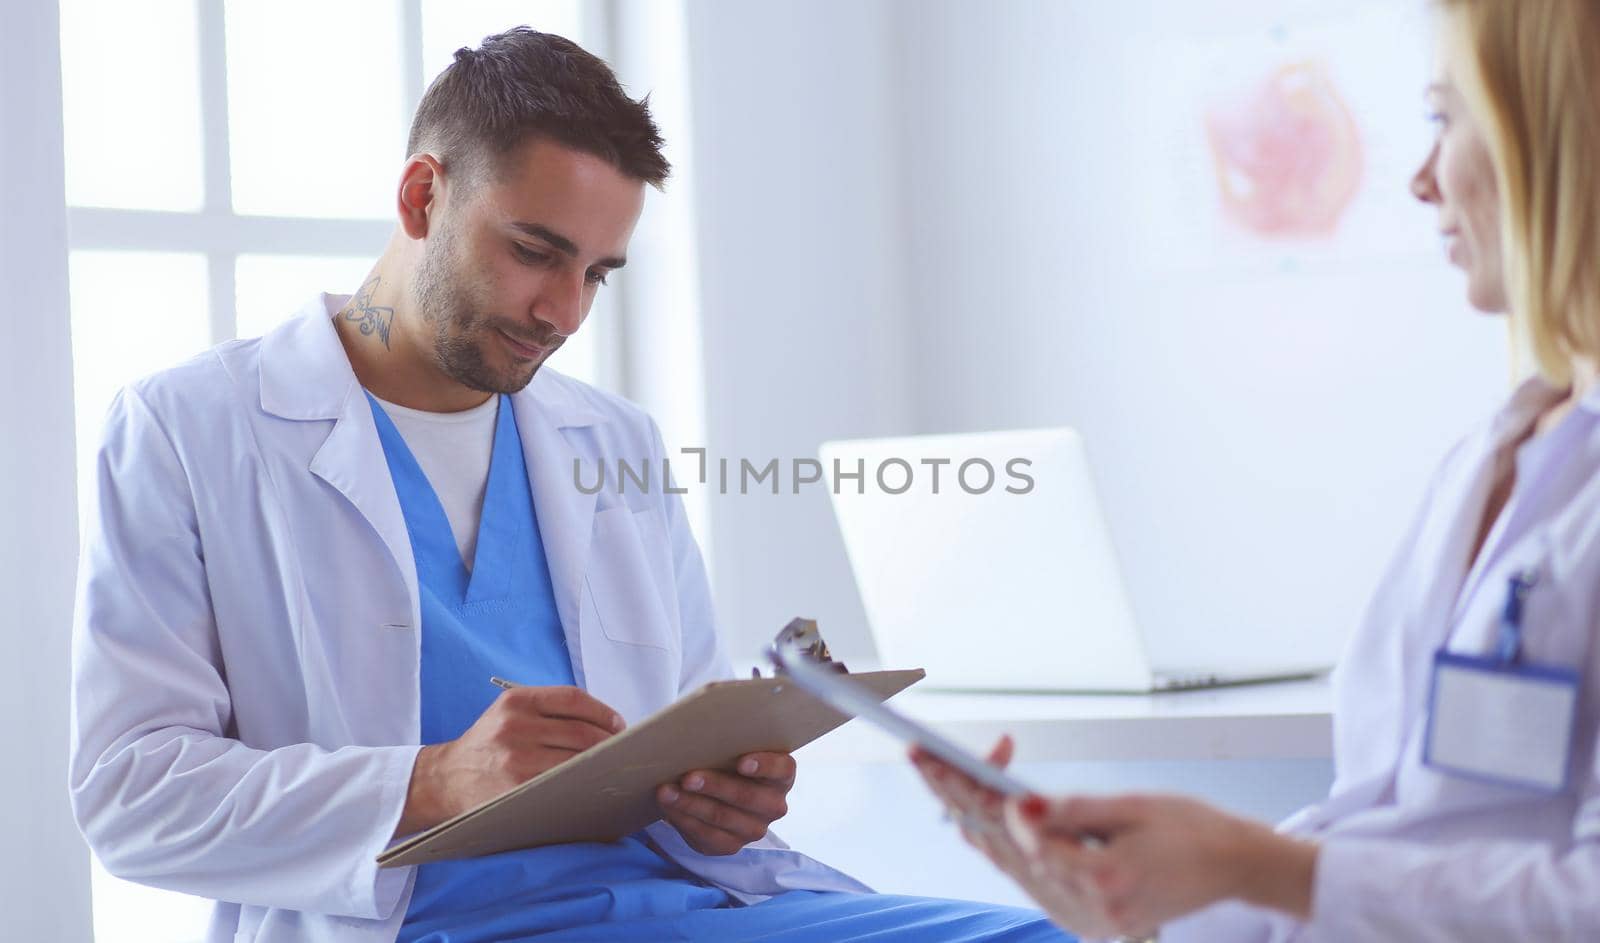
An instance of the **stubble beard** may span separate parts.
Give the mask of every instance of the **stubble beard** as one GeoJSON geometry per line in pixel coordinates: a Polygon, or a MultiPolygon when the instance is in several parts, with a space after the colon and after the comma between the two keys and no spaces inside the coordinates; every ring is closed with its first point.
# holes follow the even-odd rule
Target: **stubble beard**
{"type": "Polygon", "coordinates": [[[436,367],[447,376],[468,388],[490,394],[513,394],[526,387],[543,361],[526,365],[514,364],[508,369],[495,369],[484,357],[483,344],[499,342],[493,317],[476,314],[488,305],[463,271],[455,249],[456,241],[446,229],[428,243],[413,280],[413,300],[423,320],[433,330],[432,354],[436,367]]]}

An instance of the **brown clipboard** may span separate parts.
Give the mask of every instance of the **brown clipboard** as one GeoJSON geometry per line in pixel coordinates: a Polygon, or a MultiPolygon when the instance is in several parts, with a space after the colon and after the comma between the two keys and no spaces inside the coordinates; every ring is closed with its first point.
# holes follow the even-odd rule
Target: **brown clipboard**
{"type": "MultiPolygon", "coordinates": [[[[747,753],[765,751],[792,752],[847,722],[849,716],[820,701],[781,676],[709,683],[611,738],[499,796],[430,829],[392,845],[376,858],[380,867],[399,867],[562,843],[616,841],[660,819],[655,788],[698,768],[734,771],[737,759],[747,753]]],[[[925,677],[921,669],[851,673],[851,678],[884,701],[925,677]]]]}

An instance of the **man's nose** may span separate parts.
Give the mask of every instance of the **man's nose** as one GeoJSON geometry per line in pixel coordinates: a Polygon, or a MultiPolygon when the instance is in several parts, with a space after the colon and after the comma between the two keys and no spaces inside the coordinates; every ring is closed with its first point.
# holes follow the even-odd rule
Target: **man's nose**
{"type": "Polygon", "coordinates": [[[576,332],[583,318],[583,300],[585,284],[583,274],[579,273],[576,277],[563,274],[547,282],[541,296],[541,304],[537,305],[534,313],[537,320],[547,323],[562,335],[570,336],[576,332]]]}

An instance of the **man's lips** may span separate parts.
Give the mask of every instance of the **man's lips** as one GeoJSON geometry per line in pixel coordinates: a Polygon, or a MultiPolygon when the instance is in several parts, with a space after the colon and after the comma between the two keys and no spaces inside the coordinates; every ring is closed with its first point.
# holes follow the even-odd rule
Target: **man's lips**
{"type": "Polygon", "coordinates": [[[544,347],[520,341],[503,331],[499,332],[514,355],[522,359],[534,360],[546,357],[553,348],[544,347]]]}

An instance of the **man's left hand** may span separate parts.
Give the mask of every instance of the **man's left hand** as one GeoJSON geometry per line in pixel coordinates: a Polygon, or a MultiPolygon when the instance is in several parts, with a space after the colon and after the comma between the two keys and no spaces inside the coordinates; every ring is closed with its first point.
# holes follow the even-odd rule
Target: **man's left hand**
{"type": "Polygon", "coordinates": [[[788,813],[786,797],[795,782],[796,764],[791,754],[763,752],[748,754],[739,759],[737,775],[714,770],[698,770],[685,774],[677,783],[658,786],[657,801],[664,819],[679,831],[690,846],[706,855],[730,855],[765,836],[770,824],[788,813]]]}

